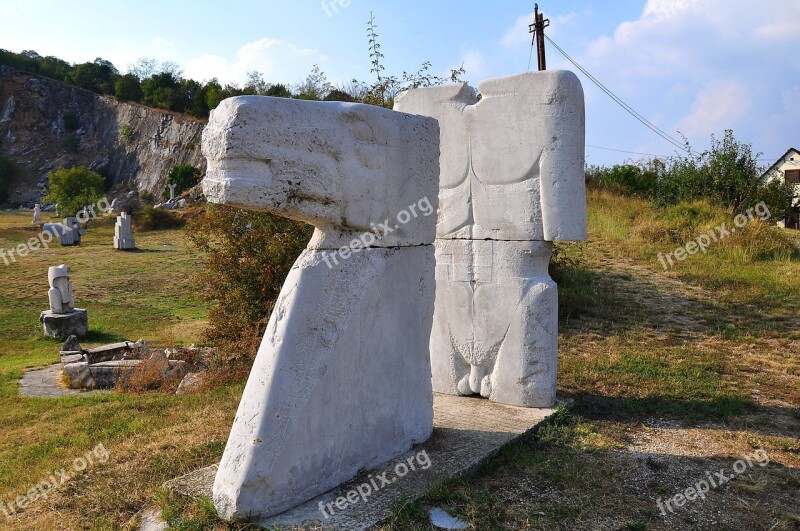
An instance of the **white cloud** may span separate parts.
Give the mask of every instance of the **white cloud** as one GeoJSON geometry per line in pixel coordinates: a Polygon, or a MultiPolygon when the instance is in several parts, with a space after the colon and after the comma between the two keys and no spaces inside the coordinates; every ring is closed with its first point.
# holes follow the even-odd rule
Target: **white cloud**
{"type": "Polygon", "coordinates": [[[218,55],[204,54],[188,61],[184,66],[184,76],[202,81],[216,78],[222,83],[233,83],[241,85],[245,81],[247,72],[255,70],[261,72],[266,80],[270,82],[291,84],[299,82],[310,72],[313,65],[325,63],[329,58],[315,49],[301,48],[291,43],[275,39],[264,38],[244,45],[236,52],[236,58],[232,60],[218,55]]]}
{"type": "Polygon", "coordinates": [[[643,13],[643,18],[652,17],[657,19],[666,18],[670,18],[690,8],[692,4],[696,3],[700,0],[648,0],[643,13]]]}
{"type": "Polygon", "coordinates": [[[467,78],[473,80],[482,79],[482,77],[486,75],[487,67],[485,59],[482,53],[471,49],[462,55],[462,61],[464,69],[465,69],[467,78]]]}
{"type": "Polygon", "coordinates": [[[734,129],[740,124],[740,120],[748,115],[753,108],[753,102],[750,90],[744,83],[734,80],[728,81],[713,81],[697,93],[691,112],[680,121],[675,128],[689,138],[706,137],[712,132],[717,132],[727,129],[734,129]]]}

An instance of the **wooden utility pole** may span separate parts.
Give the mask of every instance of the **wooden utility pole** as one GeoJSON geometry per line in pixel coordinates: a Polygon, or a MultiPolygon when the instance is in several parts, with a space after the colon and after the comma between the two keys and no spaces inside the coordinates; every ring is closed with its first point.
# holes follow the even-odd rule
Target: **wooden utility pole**
{"type": "Polygon", "coordinates": [[[549,19],[544,19],[544,15],[539,12],[538,3],[536,3],[534,13],[535,19],[533,24],[529,25],[529,33],[534,34],[532,45],[535,44],[537,49],[538,66],[538,70],[542,71],[546,70],[545,40],[544,33],[544,29],[549,26],[550,22],[549,19]]]}

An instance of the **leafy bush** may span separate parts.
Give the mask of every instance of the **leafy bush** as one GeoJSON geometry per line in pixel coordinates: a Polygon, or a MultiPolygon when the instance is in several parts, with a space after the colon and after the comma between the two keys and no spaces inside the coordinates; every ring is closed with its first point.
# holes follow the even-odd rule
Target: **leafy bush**
{"type": "Polygon", "coordinates": [[[147,191],[142,191],[140,194],[140,200],[144,203],[152,206],[153,205],[155,201],[155,197],[151,192],[147,191]]]}
{"type": "Polygon", "coordinates": [[[12,178],[16,172],[16,166],[13,161],[0,154],[0,204],[5,203],[8,197],[8,189],[12,178]]]}
{"type": "Polygon", "coordinates": [[[198,276],[205,298],[216,303],[209,312],[210,326],[205,334],[207,340],[221,347],[221,352],[228,352],[226,363],[231,367],[242,363],[246,365],[254,358],[259,339],[265,328],[283,283],[290,269],[310,239],[312,228],[308,225],[269,214],[238,209],[222,205],[208,204],[202,215],[195,218],[188,227],[188,238],[204,254],[204,264],[198,276]]]}
{"type": "Polygon", "coordinates": [[[656,206],[667,206],[704,200],[727,209],[733,214],[741,213],[763,201],[768,205],[775,220],[784,218],[791,208],[793,193],[792,186],[775,182],[767,183],[761,179],[761,172],[757,164],[758,154],[754,154],[751,145],[738,142],[730,129],[726,131],[722,140],[711,138],[711,148],[707,152],[662,160],[656,159],[636,164],[617,165],[610,168],[588,167],[586,174],[588,183],[629,195],[639,195],[652,200],[656,206]]]}
{"type": "Polygon", "coordinates": [[[133,131],[132,127],[128,124],[122,124],[119,131],[120,137],[125,143],[130,143],[133,138],[133,131]]]}
{"type": "Polygon", "coordinates": [[[61,169],[49,174],[49,190],[46,196],[45,201],[54,201],[58,203],[60,212],[65,215],[74,215],[84,207],[98,202],[103,197],[104,177],[85,167],[74,167],[69,169],[61,169]]]}
{"type": "Polygon", "coordinates": [[[150,205],[145,205],[141,213],[134,217],[134,224],[137,230],[141,232],[164,230],[180,228],[185,224],[183,218],[174,212],[168,210],[156,209],[150,205]]]}
{"type": "Polygon", "coordinates": [[[162,194],[162,199],[169,199],[170,195],[169,184],[176,184],[175,194],[179,195],[185,191],[195,186],[200,182],[201,172],[198,168],[187,164],[179,164],[172,167],[169,171],[167,177],[166,185],[162,194]]]}

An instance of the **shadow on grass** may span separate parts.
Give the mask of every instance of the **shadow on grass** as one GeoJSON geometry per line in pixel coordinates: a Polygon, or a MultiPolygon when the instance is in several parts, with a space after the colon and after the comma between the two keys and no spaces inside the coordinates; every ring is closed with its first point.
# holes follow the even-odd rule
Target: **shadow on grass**
{"type": "Polygon", "coordinates": [[[104,331],[96,330],[90,330],[88,334],[81,340],[86,342],[109,343],[115,343],[119,342],[126,341],[125,337],[121,335],[104,331]]]}

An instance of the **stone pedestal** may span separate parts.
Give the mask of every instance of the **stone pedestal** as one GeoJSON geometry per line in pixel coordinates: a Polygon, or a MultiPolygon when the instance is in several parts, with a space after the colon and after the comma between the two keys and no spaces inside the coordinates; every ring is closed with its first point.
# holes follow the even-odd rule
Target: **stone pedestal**
{"type": "Polygon", "coordinates": [[[41,313],[40,318],[40,322],[42,323],[45,336],[65,340],[73,335],[79,338],[85,337],[88,333],[88,315],[86,310],[76,308],[74,311],[63,314],[56,314],[49,310],[41,313]]]}

